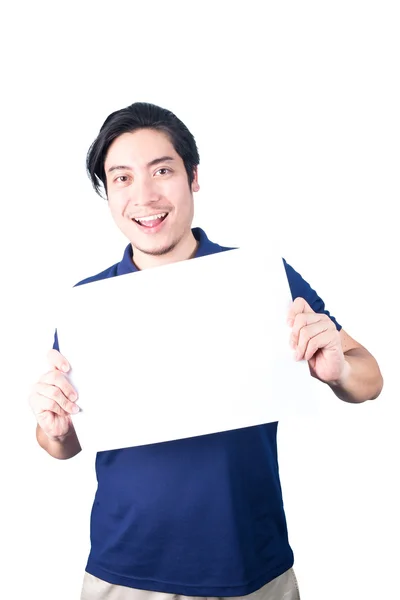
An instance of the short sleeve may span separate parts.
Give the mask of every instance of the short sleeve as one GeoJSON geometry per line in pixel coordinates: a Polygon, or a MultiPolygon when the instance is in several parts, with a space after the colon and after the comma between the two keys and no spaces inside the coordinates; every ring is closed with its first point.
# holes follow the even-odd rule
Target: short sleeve
{"type": "Polygon", "coordinates": [[[285,259],[283,259],[290,289],[293,300],[298,297],[304,298],[309,305],[310,305],[314,312],[321,313],[325,313],[334,323],[339,332],[342,328],[342,327],[326,308],[323,300],[319,296],[314,289],[312,289],[308,282],[305,281],[299,273],[294,270],[292,266],[287,263],[285,259]]]}

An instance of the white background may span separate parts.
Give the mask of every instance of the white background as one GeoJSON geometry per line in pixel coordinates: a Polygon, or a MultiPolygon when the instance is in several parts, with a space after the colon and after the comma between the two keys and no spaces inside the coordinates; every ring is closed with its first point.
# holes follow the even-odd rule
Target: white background
{"type": "Polygon", "coordinates": [[[126,243],[111,221],[105,201],[96,196],[85,173],[85,153],[108,114],[137,100],[154,102],[173,110],[196,136],[201,158],[195,225],[204,227],[213,241],[236,245],[268,235],[269,227],[279,234],[286,258],[315,287],[347,331],[377,356],[385,378],[385,390],[377,401],[358,406],[343,404],[320,385],[321,414],[318,418],[281,424],[279,436],[280,463],[286,511],[303,600],[365,600],[400,596],[398,578],[399,509],[398,372],[398,238],[400,99],[399,89],[400,25],[396,2],[277,2],[143,3],[123,3],[64,3],[9,3],[1,22],[1,215],[0,224],[2,286],[1,359],[2,368],[1,509],[2,590],[11,589],[4,597],[70,600],[78,598],[89,545],[89,516],[95,485],[92,456],[83,454],[63,463],[50,458],[36,445],[34,420],[27,403],[29,388],[45,368],[45,355],[51,344],[55,316],[65,288],[119,260],[126,243]]]}

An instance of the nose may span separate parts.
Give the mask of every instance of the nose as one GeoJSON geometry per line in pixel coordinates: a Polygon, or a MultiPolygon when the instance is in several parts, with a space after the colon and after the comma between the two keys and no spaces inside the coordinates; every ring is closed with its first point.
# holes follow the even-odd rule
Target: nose
{"type": "Polygon", "coordinates": [[[132,192],[131,203],[136,206],[145,206],[152,203],[152,202],[156,202],[159,198],[156,187],[153,182],[151,178],[147,177],[137,179],[132,187],[132,192]]]}

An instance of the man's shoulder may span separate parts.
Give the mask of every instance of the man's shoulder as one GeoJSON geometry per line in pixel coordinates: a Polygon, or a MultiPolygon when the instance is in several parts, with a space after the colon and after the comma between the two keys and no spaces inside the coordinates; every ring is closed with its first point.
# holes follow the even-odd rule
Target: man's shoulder
{"type": "Polygon", "coordinates": [[[206,233],[201,227],[196,227],[191,230],[198,244],[198,246],[195,255],[196,258],[235,249],[235,248],[219,244],[209,239],[206,233]]]}
{"type": "Polygon", "coordinates": [[[101,280],[113,277],[117,275],[117,272],[119,263],[117,263],[95,275],[86,278],[78,282],[74,287],[78,287],[78,286],[101,280]]]}

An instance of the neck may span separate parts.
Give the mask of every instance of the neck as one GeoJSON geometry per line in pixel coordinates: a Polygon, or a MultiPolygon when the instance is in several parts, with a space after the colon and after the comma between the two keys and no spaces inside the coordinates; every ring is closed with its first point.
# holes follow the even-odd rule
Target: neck
{"type": "Polygon", "coordinates": [[[167,253],[159,255],[153,255],[144,253],[134,248],[133,262],[139,270],[161,266],[168,264],[185,260],[192,258],[194,256],[198,246],[198,243],[193,234],[192,231],[187,235],[173,248],[167,253]]]}

